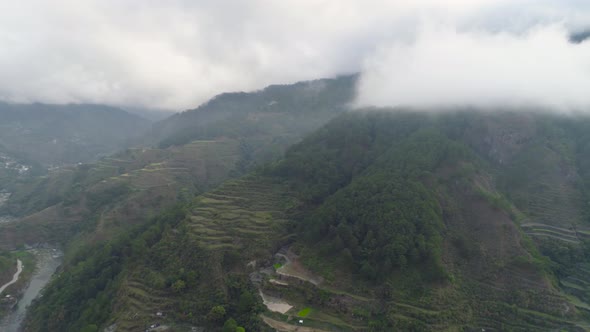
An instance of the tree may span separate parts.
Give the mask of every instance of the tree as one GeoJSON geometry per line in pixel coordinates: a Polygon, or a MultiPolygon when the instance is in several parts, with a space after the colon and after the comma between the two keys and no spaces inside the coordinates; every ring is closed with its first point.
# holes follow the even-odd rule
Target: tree
{"type": "Polygon", "coordinates": [[[365,261],[366,262],[363,262],[360,272],[364,277],[370,280],[374,280],[376,277],[376,272],[369,262],[365,261]]]}
{"type": "Polygon", "coordinates": [[[238,326],[237,327],[237,322],[232,318],[230,318],[224,323],[222,331],[225,332],[235,332],[238,326]]]}
{"type": "Polygon", "coordinates": [[[348,248],[345,248],[342,252],[341,254],[343,259],[343,263],[348,266],[352,266],[354,263],[354,258],[351,252],[348,248]]]}
{"type": "Polygon", "coordinates": [[[83,332],[96,332],[100,329],[98,329],[97,325],[92,324],[88,325],[80,331],[83,332]]]}
{"type": "Polygon", "coordinates": [[[183,290],[185,289],[186,285],[184,281],[180,279],[179,279],[172,285],[172,289],[176,292],[179,293],[183,290]]]}
{"type": "Polygon", "coordinates": [[[251,292],[250,292],[246,290],[241,293],[238,304],[238,313],[243,314],[249,312],[252,308],[255,303],[255,299],[251,292]]]}
{"type": "Polygon", "coordinates": [[[225,317],[226,313],[226,311],[224,307],[220,305],[211,308],[210,312],[207,315],[207,319],[211,321],[216,322],[220,321],[225,317]]]}

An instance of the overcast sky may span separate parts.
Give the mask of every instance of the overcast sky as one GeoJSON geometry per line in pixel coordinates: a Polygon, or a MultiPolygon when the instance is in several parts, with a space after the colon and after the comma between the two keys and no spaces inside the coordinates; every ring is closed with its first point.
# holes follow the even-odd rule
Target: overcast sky
{"type": "Polygon", "coordinates": [[[295,0],[168,0],[164,1],[146,0],[8,0],[0,2],[0,101],[61,103],[80,102],[168,109],[176,111],[194,107],[221,92],[256,90],[270,84],[333,76],[341,73],[362,72],[357,103],[361,105],[426,107],[463,105],[492,106],[504,104],[535,104],[563,109],[590,109],[590,42],[570,44],[568,34],[590,27],[590,1],[586,0],[295,0]]]}

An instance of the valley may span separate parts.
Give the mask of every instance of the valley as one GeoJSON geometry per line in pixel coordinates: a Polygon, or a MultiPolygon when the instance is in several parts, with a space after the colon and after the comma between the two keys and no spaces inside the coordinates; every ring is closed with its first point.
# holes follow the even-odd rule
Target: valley
{"type": "Polygon", "coordinates": [[[34,271],[27,282],[24,285],[24,289],[19,290],[18,301],[7,313],[6,311],[0,320],[0,327],[3,331],[10,332],[18,332],[20,329],[25,318],[27,309],[38,296],[41,291],[50,280],[61,263],[62,253],[54,249],[34,249],[30,251],[35,258],[34,271]]]}
{"type": "Polygon", "coordinates": [[[249,94],[224,94],[194,110],[180,113],[153,125],[135,145],[87,164],[66,165],[12,183],[4,195],[3,213],[16,219],[0,225],[0,247],[10,250],[31,245],[47,245],[63,250],[63,257],[49,263],[62,265],[27,313],[18,312],[24,331],[195,331],[242,327],[248,331],[531,331],[585,331],[590,314],[589,239],[587,173],[590,119],[572,121],[551,115],[521,112],[428,114],[392,109],[348,110],[354,76],[270,88],[249,94]]]}
{"type": "Polygon", "coordinates": [[[321,0],[241,1],[78,1],[0,1],[0,307],[0,332],[590,332],[590,92],[590,0],[507,1],[476,0],[364,1],[321,0]]]}

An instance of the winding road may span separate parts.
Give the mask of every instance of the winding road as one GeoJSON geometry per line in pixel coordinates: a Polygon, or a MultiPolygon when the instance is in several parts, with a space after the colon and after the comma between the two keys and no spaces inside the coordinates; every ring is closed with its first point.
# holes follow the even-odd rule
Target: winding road
{"type": "Polygon", "coordinates": [[[20,259],[17,259],[17,271],[14,275],[12,280],[1,287],[0,288],[0,294],[8,287],[13,284],[17,282],[19,277],[22,272],[23,267],[22,262],[20,259]]]}
{"type": "Polygon", "coordinates": [[[284,258],[286,262],[279,268],[276,271],[277,274],[281,275],[295,278],[312,283],[316,286],[320,285],[323,281],[323,278],[315,275],[310,271],[303,266],[296,255],[290,251],[287,251],[286,254],[280,253],[274,254],[276,256],[284,258]]]}

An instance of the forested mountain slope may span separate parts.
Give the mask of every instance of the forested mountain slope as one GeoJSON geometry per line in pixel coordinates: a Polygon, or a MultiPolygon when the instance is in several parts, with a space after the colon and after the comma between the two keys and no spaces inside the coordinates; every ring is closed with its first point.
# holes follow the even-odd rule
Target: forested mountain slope
{"type": "Polygon", "coordinates": [[[119,331],[139,331],[156,322],[181,331],[196,327],[233,332],[239,324],[248,331],[291,330],[303,316],[306,325],[324,331],[431,331],[493,330],[502,331],[588,330],[589,312],[590,258],[588,206],[589,118],[568,118],[523,111],[487,113],[469,111],[434,115],[393,110],[372,111],[343,114],[289,149],[283,159],[269,163],[246,176],[229,181],[194,198],[185,197],[180,205],[134,225],[95,243],[81,244],[32,310],[27,320],[27,331],[90,331],[109,326],[119,331]]]}
{"type": "Polygon", "coordinates": [[[95,161],[98,157],[111,154],[123,148],[128,144],[130,139],[140,135],[149,128],[150,123],[146,120],[117,108],[99,105],[72,104],[68,105],[32,104],[18,104],[0,103],[0,148],[12,157],[47,166],[69,164],[73,163],[95,161]]]}
{"type": "Polygon", "coordinates": [[[317,128],[337,114],[346,110],[349,103],[354,99],[357,75],[350,75],[336,78],[302,82],[290,85],[272,85],[260,91],[248,93],[225,93],[217,96],[195,109],[176,114],[155,124],[144,140],[163,147],[185,144],[193,140],[222,136],[241,139],[250,138],[247,142],[256,147],[261,144],[254,138],[266,135],[278,136],[286,144],[292,144],[301,136],[300,132],[309,132],[317,128]]]}

